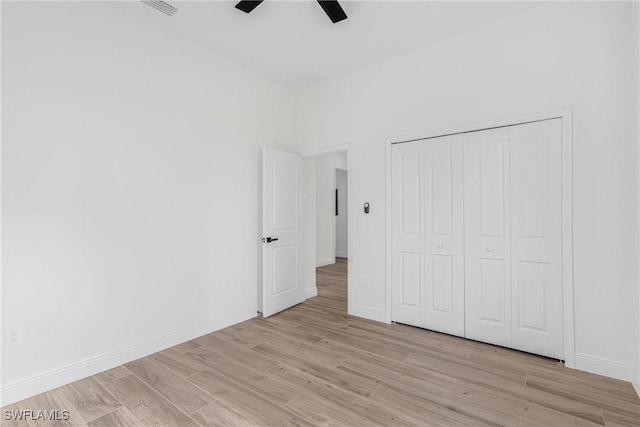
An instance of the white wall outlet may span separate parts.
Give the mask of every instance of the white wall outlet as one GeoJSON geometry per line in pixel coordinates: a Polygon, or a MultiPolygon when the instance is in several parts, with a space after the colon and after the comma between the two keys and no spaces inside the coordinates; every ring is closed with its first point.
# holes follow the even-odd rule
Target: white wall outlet
{"type": "Polygon", "coordinates": [[[230,289],[230,285],[229,281],[225,281],[223,284],[223,293],[225,294],[229,294],[230,289]]]}
{"type": "Polygon", "coordinates": [[[5,342],[7,346],[14,346],[20,344],[22,341],[22,328],[13,328],[11,329],[6,329],[5,334],[5,342]]]}
{"type": "Polygon", "coordinates": [[[369,285],[368,278],[367,276],[363,276],[362,278],[362,282],[361,282],[363,287],[368,287],[369,285]]]}
{"type": "Polygon", "coordinates": [[[199,300],[202,299],[204,299],[204,287],[200,286],[195,289],[195,298],[199,300]]]}

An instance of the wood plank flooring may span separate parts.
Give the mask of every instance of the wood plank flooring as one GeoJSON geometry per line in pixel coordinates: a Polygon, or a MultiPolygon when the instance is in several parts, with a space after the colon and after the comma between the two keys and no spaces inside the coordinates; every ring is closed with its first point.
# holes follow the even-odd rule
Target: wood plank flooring
{"type": "Polygon", "coordinates": [[[640,401],[629,383],[566,368],[556,361],[502,348],[401,325],[388,325],[347,315],[346,259],[338,259],[337,264],[317,269],[318,296],[268,319],[256,318],[1,409],[70,410],[70,420],[54,422],[16,422],[2,421],[2,425],[21,426],[297,426],[324,425],[349,426],[442,426],[529,425],[640,426],[640,401]]]}

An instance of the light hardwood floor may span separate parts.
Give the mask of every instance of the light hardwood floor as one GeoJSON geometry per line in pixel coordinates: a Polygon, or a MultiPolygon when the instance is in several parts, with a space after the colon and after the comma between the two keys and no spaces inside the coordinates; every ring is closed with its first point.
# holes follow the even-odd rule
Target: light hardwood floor
{"type": "MultiPolygon", "coordinates": [[[[32,398],[3,409],[68,409],[72,415],[68,421],[51,423],[31,422],[31,426],[96,426],[341,425],[347,426],[538,425],[542,426],[589,425],[623,426],[640,425],[640,401],[629,383],[568,369],[555,361],[519,352],[401,325],[388,325],[347,316],[346,261],[340,258],[335,265],[319,268],[317,277],[319,296],[268,319],[256,318],[32,398]]],[[[29,425],[4,421],[2,425],[29,425]]]]}

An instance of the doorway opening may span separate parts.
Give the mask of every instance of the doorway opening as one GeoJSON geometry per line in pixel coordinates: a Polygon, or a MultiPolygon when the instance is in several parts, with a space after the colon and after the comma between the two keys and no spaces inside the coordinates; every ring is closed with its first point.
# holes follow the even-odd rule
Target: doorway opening
{"type": "Polygon", "coordinates": [[[305,250],[307,261],[307,276],[309,281],[315,284],[314,292],[317,296],[313,301],[319,308],[338,314],[346,314],[348,310],[349,293],[348,276],[349,250],[349,164],[348,148],[342,146],[304,155],[305,187],[305,250]]]}

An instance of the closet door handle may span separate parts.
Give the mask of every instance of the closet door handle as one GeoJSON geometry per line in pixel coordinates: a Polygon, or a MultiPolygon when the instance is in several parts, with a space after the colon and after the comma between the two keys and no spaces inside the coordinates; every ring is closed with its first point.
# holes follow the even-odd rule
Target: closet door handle
{"type": "Polygon", "coordinates": [[[492,253],[494,250],[494,248],[492,247],[487,247],[486,250],[487,252],[492,253]]]}
{"type": "Polygon", "coordinates": [[[443,247],[443,244],[438,244],[437,247],[439,249],[443,249],[444,245],[443,247]]]}

